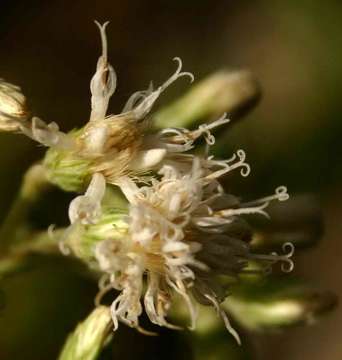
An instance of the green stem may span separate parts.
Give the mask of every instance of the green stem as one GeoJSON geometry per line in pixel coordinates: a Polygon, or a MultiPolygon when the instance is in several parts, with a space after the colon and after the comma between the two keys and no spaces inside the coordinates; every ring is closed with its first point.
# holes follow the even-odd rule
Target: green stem
{"type": "Polygon", "coordinates": [[[12,244],[17,242],[19,237],[21,238],[26,227],[28,216],[33,206],[41,196],[49,187],[49,183],[46,177],[45,168],[39,164],[35,164],[29,168],[24,176],[20,189],[14,202],[0,229],[0,248],[1,252],[6,252],[11,245],[12,244]]]}
{"type": "MultiPolygon", "coordinates": [[[[0,261],[0,280],[11,275],[25,270],[29,264],[29,255],[36,254],[50,254],[59,253],[59,251],[57,243],[54,239],[50,237],[47,231],[32,234],[25,237],[26,241],[11,247],[5,254],[1,254],[0,261]]],[[[64,230],[62,229],[57,231],[56,237],[64,230]]]]}

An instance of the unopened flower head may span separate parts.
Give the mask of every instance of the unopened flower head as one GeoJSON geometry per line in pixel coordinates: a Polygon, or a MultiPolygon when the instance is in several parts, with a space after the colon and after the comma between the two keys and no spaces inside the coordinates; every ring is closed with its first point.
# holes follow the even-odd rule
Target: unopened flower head
{"type": "Polygon", "coordinates": [[[0,131],[17,131],[26,119],[27,117],[26,101],[25,96],[21,93],[21,89],[17,86],[6,82],[0,78],[0,131]]]}

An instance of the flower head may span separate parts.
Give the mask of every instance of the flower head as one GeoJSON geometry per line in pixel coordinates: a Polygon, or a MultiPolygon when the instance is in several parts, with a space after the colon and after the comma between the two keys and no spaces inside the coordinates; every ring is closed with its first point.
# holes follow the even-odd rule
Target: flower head
{"type": "MultiPolygon", "coordinates": [[[[212,158],[205,159],[194,156],[190,159],[192,166],[188,172],[183,166],[164,165],[159,172],[160,179],[153,179],[151,185],[139,187],[129,177],[121,178],[119,185],[130,203],[128,213],[122,216],[119,224],[117,219],[112,223],[113,227],[102,233],[93,243],[93,262],[104,274],[100,283],[99,304],[103,294],[114,288],[120,292],[112,304],[111,311],[115,330],[120,321],[141,331],[139,318],[144,309],[153,324],[177,329],[167,318],[176,294],[180,295],[188,308],[191,320],[190,328],[194,329],[196,325],[196,309],[195,300],[201,304],[213,306],[223,319],[227,328],[239,342],[238,334],[231,326],[227,316],[219,304],[227,297],[228,283],[220,280],[221,276],[231,279],[238,279],[239,275],[249,271],[248,266],[250,261],[258,261],[264,270],[277,261],[283,262],[284,271],[291,271],[293,266],[291,258],[294,249],[288,243],[289,251],[286,255],[270,255],[252,254],[249,244],[252,236],[252,230],[243,216],[247,214],[258,214],[267,215],[265,209],[270,201],[277,200],[282,201],[288,198],[286,187],[279,187],[274,195],[246,204],[240,202],[235,196],[225,193],[217,180],[221,175],[240,166],[243,170],[248,168],[242,156],[235,164],[231,161],[219,161],[212,158]]],[[[87,233],[93,226],[88,224],[87,233]]],[[[73,248],[71,241],[66,242],[73,248]]]]}
{"type": "MultiPolygon", "coordinates": [[[[95,74],[90,81],[91,101],[91,110],[89,120],[81,129],[67,133],[61,131],[56,123],[47,124],[37,117],[33,117],[29,126],[21,126],[20,130],[26,135],[49,148],[44,163],[51,181],[68,191],[83,191],[93,174],[100,173],[108,183],[115,184],[123,176],[136,177],[148,172],[161,164],[162,160],[171,152],[175,150],[174,146],[164,139],[164,134],[156,133],[148,136],[144,136],[146,128],[149,123],[148,116],[154,104],[162,93],[174,82],[180,77],[187,76],[193,81],[193,74],[186,72],[182,72],[182,61],[178,58],[173,59],[179,64],[175,73],[161,85],[154,90],[151,84],[147,90],[137,91],[129,98],[121,113],[116,115],[107,114],[109,101],[115,90],[117,81],[115,71],[108,61],[107,48],[106,27],[108,23],[101,25],[97,21],[96,24],[100,31],[102,46],[102,53],[98,60],[95,74]]],[[[189,141],[186,139],[186,146],[183,146],[183,151],[189,148],[189,141]]],[[[183,142],[186,137],[182,139],[175,140],[177,145],[183,142]]],[[[177,151],[181,151],[178,145],[177,151]]]]}
{"type": "Polygon", "coordinates": [[[0,131],[17,131],[23,123],[27,118],[26,100],[19,87],[12,84],[6,82],[2,79],[0,79],[0,131]]]}

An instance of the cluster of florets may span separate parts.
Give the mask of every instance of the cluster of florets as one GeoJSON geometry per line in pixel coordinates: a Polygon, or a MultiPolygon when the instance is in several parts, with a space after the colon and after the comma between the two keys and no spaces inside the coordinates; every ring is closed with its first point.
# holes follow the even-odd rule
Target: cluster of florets
{"type": "MultiPolygon", "coordinates": [[[[111,304],[111,312],[115,330],[120,321],[143,332],[138,320],[144,309],[153,324],[174,328],[179,327],[169,322],[168,317],[175,293],[181,297],[189,310],[192,330],[196,325],[196,301],[205,305],[212,305],[223,319],[228,329],[239,342],[238,334],[233,329],[220,305],[227,295],[227,284],[221,281],[222,277],[238,279],[241,274],[248,272],[250,263],[256,261],[261,264],[261,271],[279,260],[285,271],[291,271],[293,247],[288,243],[289,250],[284,256],[273,253],[269,255],[252,254],[249,244],[253,233],[245,215],[256,214],[267,216],[265,209],[272,200],[284,201],[288,199],[287,189],[283,186],[277,188],[274,195],[250,202],[244,203],[234,196],[225,192],[219,181],[222,176],[238,168],[242,177],[248,176],[250,169],[243,151],[239,150],[228,160],[219,160],[208,154],[215,140],[211,130],[229,121],[225,114],[217,120],[193,130],[181,128],[169,128],[156,132],[147,131],[153,118],[149,116],[155,102],[165,89],[180,77],[187,76],[193,81],[193,74],[183,71],[180,58],[175,58],[178,64],[176,72],[163,84],[155,89],[151,86],[146,90],[136,92],[129,99],[120,115],[107,115],[108,102],[116,87],[116,75],[107,58],[106,24],[98,25],[101,33],[102,54],[98,61],[96,71],[91,81],[91,112],[89,121],[83,128],[67,133],[61,132],[55,123],[47,124],[34,116],[31,120],[23,121],[21,113],[16,117],[0,113],[7,125],[16,129],[49,148],[44,162],[50,181],[69,191],[81,191],[86,187],[84,194],[76,197],[69,206],[70,225],[61,241],[61,250],[70,252],[88,262],[102,274],[99,284],[100,289],[96,302],[100,303],[103,295],[114,289],[120,292],[111,304]],[[115,210],[116,204],[105,207],[103,201],[108,187],[119,187],[129,206],[124,210],[115,210]],[[199,138],[205,139],[206,147],[202,154],[195,154],[191,152],[199,138]]],[[[4,82],[8,89],[17,90],[4,82]]],[[[21,98],[16,95],[13,99],[18,102],[21,98]]]]}

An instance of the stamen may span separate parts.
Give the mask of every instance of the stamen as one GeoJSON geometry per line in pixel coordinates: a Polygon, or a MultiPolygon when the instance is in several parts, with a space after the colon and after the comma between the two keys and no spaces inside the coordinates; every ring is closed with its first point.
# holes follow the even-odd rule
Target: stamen
{"type": "Polygon", "coordinates": [[[162,142],[164,143],[169,152],[185,152],[190,150],[194,147],[193,144],[194,140],[189,137],[190,130],[179,128],[167,128],[162,130],[161,130],[159,134],[162,142]]]}
{"type": "Polygon", "coordinates": [[[276,200],[281,201],[285,201],[289,199],[289,195],[287,192],[287,188],[284,186],[280,186],[276,188],[275,193],[274,195],[269,196],[259,199],[246,203],[242,204],[241,206],[247,207],[252,206],[254,206],[261,203],[265,203],[269,204],[272,201],[276,200]]]}
{"type": "Polygon", "coordinates": [[[241,176],[246,177],[250,174],[251,169],[249,164],[245,162],[246,158],[246,155],[244,151],[240,149],[230,159],[226,160],[213,160],[213,157],[210,157],[206,160],[209,167],[212,166],[219,166],[223,168],[213,172],[207,175],[205,179],[210,180],[216,179],[228,173],[237,168],[241,168],[240,172],[241,176]],[[233,163],[238,156],[239,160],[235,163],[233,163]]]}
{"type": "Polygon", "coordinates": [[[265,209],[269,204],[270,203],[265,203],[263,204],[258,206],[252,207],[246,207],[235,209],[228,209],[222,210],[215,212],[215,216],[229,217],[234,216],[240,215],[255,214],[260,214],[268,218],[269,218],[269,215],[264,211],[262,210],[265,209]]]}
{"type": "Polygon", "coordinates": [[[287,273],[292,271],[294,267],[294,263],[292,259],[291,258],[294,254],[295,249],[293,244],[289,242],[287,242],[283,244],[282,249],[285,253],[286,254],[280,255],[279,255],[275,252],[272,253],[268,255],[258,254],[249,254],[248,256],[250,259],[270,262],[270,266],[278,262],[280,262],[282,271],[287,273]]]}
{"type": "Polygon", "coordinates": [[[185,76],[189,76],[192,82],[194,79],[194,75],[189,72],[181,72],[182,66],[182,62],[180,58],[177,57],[173,59],[178,62],[178,66],[176,71],[171,77],[148,96],[134,109],[132,110],[137,120],[140,120],[145,118],[147,114],[151,111],[152,107],[163,91],[179,78],[185,76]]]}
{"type": "Polygon", "coordinates": [[[236,153],[239,159],[239,161],[235,164],[234,165],[230,165],[231,170],[236,169],[234,168],[242,167],[241,171],[240,172],[243,177],[247,177],[248,176],[250,172],[250,168],[249,164],[245,163],[246,155],[244,151],[240,149],[236,153]]]}
{"type": "Polygon", "coordinates": [[[190,82],[192,83],[194,80],[194,76],[192,73],[188,72],[181,72],[182,68],[182,60],[178,57],[176,57],[172,59],[178,63],[178,66],[176,72],[163,84],[159,88],[161,92],[163,91],[179,78],[185,76],[191,77],[190,78],[190,82]]]}
{"type": "Polygon", "coordinates": [[[101,26],[96,20],[95,23],[98,27],[100,31],[101,40],[102,48],[102,53],[98,60],[97,65],[96,71],[90,83],[91,95],[91,110],[90,121],[98,120],[102,120],[105,118],[107,110],[110,97],[112,96],[116,88],[117,79],[116,74],[112,66],[108,62],[107,55],[107,41],[105,29],[108,24],[108,21],[101,26]]]}
{"type": "Polygon", "coordinates": [[[146,90],[138,91],[132,94],[127,101],[121,113],[125,113],[131,111],[136,106],[138,102],[143,100],[147,97],[152,94],[153,90],[153,84],[154,83],[150,82],[149,86],[146,90]]]}
{"type": "Polygon", "coordinates": [[[204,124],[200,125],[197,131],[190,132],[191,136],[192,139],[193,137],[193,140],[197,139],[199,136],[204,135],[205,140],[208,146],[211,146],[215,144],[215,139],[214,135],[211,134],[210,130],[227,123],[230,122],[230,119],[226,118],[226,113],[224,113],[222,117],[215,121],[207,124],[204,124]]]}
{"type": "Polygon", "coordinates": [[[196,140],[203,135],[206,142],[208,146],[214,145],[215,141],[215,137],[211,134],[210,130],[227,123],[231,120],[226,118],[226,114],[224,114],[219,119],[213,122],[207,124],[203,124],[198,127],[198,129],[191,131],[185,128],[168,128],[161,130],[159,134],[162,140],[165,144],[167,148],[170,152],[184,152],[189,150],[193,148],[195,140],[196,140]]]}
{"type": "Polygon", "coordinates": [[[282,249],[286,254],[284,259],[282,261],[281,267],[282,271],[287,273],[292,271],[294,268],[294,263],[292,259],[290,258],[294,255],[295,249],[294,245],[290,242],[287,242],[283,244],[282,249]],[[287,250],[287,254],[286,252],[287,250]]]}
{"type": "Polygon", "coordinates": [[[94,22],[98,27],[100,31],[101,40],[102,50],[102,57],[105,62],[107,62],[107,45],[106,32],[106,28],[109,23],[109,21],[105,22],[102,26],[96,19],[94,22]]]}

